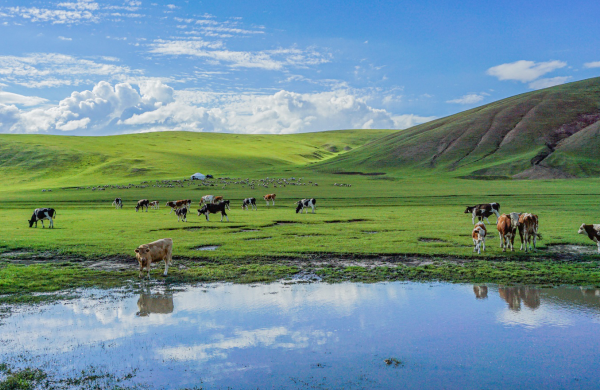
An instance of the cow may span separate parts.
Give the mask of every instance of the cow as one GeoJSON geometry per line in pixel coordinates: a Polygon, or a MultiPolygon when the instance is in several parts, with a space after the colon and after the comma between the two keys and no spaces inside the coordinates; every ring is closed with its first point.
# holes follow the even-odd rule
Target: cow
{"type": "Polygon", "coordinates": [[[514,237],[515,231],[513,230],[510,216],[506,215],[507,214],[503,214],[498,218],[497,225],[497,229],[500,235],[501,245],[504,253],[509,245],[512,252],[514,248],[512,244],[514,241],[514,237]]]}
{"type": "Polygon", "coordinates": [[[587,224],[583,223],[580,227],[578,231],[578,234],[587,234],[589,238],[593,241],[597,243],[598,249],[598,253],[600,253],[600,224],[587,224]]]}
{"type": "Polygon", "coordinates": [[[187,200],[179,200],[175,201],[170,201],[166,203],[167,208],[168,207],[171,207],[171,210],[169,214],[172,212],[177,210],[187,205],[187,200]]]}
{"type": "Polygon", "coordinates": [[[28,220],[30,229],[33,226],[34,222],[37,229],[37,222],[41,220],[43,228],[45,228],[43,220],[49,220],[49,229],[54,227],[53,223],[53,219],[56,218],[56,211],[52,208],[38,208],[34,210],[32,217],[28,220]]]}
{"type": "Polygon", "coordinates": [[[247,210],[250,206],[252,209],[252,210],[256,210],[257,208],[256,204],[256,200],[253,196],[252,198],[247,198],[243,200],[242,207],[243,210],[247,210]]]}
{"type": "Polygon", "coordinates": [[[472,214],[472,223],[475,224],[475,218],[478,218],[479,221],[486,220],[489,225],[490,223],[488,217],[494,214],[499,218],[500,216],[499,212],[500,208],[500,203],[492,203],[484,204],[480,204],[473,206],[467,206],[464,214],[472,214]]]}
{"type": "Polygon", "coordinates": [[[137,302],[138,309],[139,311],[135,314],[138,316],[148,316],[152,313],[161,314],[169,314],[173,312],[174,308],[173,300],[173,296],[169,294],[151,294],[149,291],[141,294],[137,302]]]}
{"type": "Polygon", "coordinates": [[[188,200],[185,200],[186,206],[189,208],[190,205],[191,207],[192,201],[191,199],[186,199],[188,200]]]}
{"type": "Polygon", "coordinates": [[[201,208],[204,204],[213,203],[214,197],[214,195],[206,195],[201,198],[201,200],[199,205],[201,208]]]}
{"type": "Polygon", "coordinates": [[[479,255],[481,252],[481,250],[485,251],[485,241],[487,230],[483,222],[478,222],[475,226],[472,232],[472,236],[474,245],[474,252],[476,251],[479,255]]]}
{"type": "Polygon", "coordinates": [[[203,213],[205,216],[207,221],[209,221],[209,214],[216,213],[220,212],[222,216],[221,217],[221,223],[224,215],[227,220],[228,223],[229,221],[228,217],[225,211],[226,206],[228,201],[224,201],[217,204],[214,204],[210,203],[205,205],[200,209],[198,209],[198,216],[202,215],[203,213]]]}
{"type": "Polygon", "coordinates": [[[115,198],[115,199],[112,204],[116,209],[117,209],[121,208],[121,210],[123,206],[122,199],[120,198],[115,198]]]}
{"type": "Polygon", "coordinates": [[[143,199],[138,201],[136,206],[135,207],[137,213],[140,207],[143,213],[144,206],[146,208],[146,212],[148,212],[149,202],[149,200],[147,199],[143,199]]]}
{"type": "Polygon", "coordinates": [[[308,211],[308,207],[312,207],[312,212],[314,215],[315,211],[316,201],[315,197],[310,199],[303,199],[297,202],[296,213],[301,213],[306,207],[306,214],[308,211]]]}
{"type": "Polygon", "coordinates": [[[142,273],[144,268],[147,268],[148,272],[148,277],[150,280],[150,272],[151,264],[159,262],[164,259],[165,263],[165,268],[163,276],[167,276],[168,268],[169,264],[172,264],[172,252],[173,242],[171,238],[165,238],[146,244],[140,245],[136,250],[135,248],[136,257],[140,266],[139,277],[142,278],[142,273]]]}
{"type": "Polygon", "coordinates": [[[149,203],[150,207],[153,209],[159,209],[159,201],[153,201],[149,203]]]}
{"type": "Polygon", "coordinates": [[[213,199],[212,203],[216,204],[222,201],[223,201],[223,196],[215,196],[213,199]]]}
{"type": "Polygon", "coordinates": [[[274,205],[275,197],[276,199],[276,194],[266,194],[268,195],[264,195],[263,198],[266,202],[267,207],[269,205],[270,200],[272,201],[272,205],[274,205]]]}
{"type": "Polygon", "coordinates": [[[178,217],[178,223],[180,220],[187,223],[187,214],[188,210],[187,207],[185,207],[175,210],[175,212],[178,217]]]}
{"type": "Polygon", "coordinates": [[[523,244],[525,244],[525,252],[528,252],[528,246],[531,251],[531,241],[533,241],[533,250],[536,250],[536,245],[537,239],[542,239],[542,235],[538,233],[538,216],[534,214],[526,213],[522,213],[519,218],[519,223],[518,227],[521,240],[521,245],[520,250],[523,250],[523,244]]]}

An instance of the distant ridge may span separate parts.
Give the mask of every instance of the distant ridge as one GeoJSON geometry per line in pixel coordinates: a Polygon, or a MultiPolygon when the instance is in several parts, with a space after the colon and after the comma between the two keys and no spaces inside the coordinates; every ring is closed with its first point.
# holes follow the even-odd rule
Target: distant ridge
{"type": "Polygon", "coordinates": [[[447,171],[461,177],[483,179],[513,178],[518,179],[549,179],[600,176],[600,78],[594,78],[518,95],[408,129],[396,132],[320,164],[322,169],[338,171],[350,166],[353,170],[412,169],[422,169],[447,171]]]}

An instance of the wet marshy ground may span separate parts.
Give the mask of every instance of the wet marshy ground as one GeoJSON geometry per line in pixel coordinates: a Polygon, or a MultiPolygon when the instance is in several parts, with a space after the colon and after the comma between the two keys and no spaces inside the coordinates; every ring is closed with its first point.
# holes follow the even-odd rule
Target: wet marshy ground
{"type": "Polygon", "coordinates": [[[172,290],[160,285],[149,285],[136,292],[121,290],[85,290],[78,299],[38,306],[13,306],[0,317],[0,360],[17,369],[27,367],[41,368],[55,384],[70,383],[64,378],[81,378],[82,372],[102,387],[181,388],[197,386],[205,388],[418,388],[595,388],[600,381],[597,355],[600,345],[600,290],[563,287],[543,289],[536,288],[434,283],[284,283],[261,285],[209,284],[172,290]]]}

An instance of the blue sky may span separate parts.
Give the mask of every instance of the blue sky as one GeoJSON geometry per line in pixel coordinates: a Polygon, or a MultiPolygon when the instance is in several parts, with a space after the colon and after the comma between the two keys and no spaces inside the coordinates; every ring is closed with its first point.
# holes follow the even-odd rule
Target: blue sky
{"type": "Polygon", "coordinates": [[[329,1],[276,2],[262,1],[182,1],[164,2],[111,0],[7,1],[0,5],[0,132],[96,135],[176,130],[252,133],[288,133],[351,128],[404,128],[520,93],[600,75],[600,3],[588,1],[477,2],[473,1],[375,1],[363,2],[329,1]]]}

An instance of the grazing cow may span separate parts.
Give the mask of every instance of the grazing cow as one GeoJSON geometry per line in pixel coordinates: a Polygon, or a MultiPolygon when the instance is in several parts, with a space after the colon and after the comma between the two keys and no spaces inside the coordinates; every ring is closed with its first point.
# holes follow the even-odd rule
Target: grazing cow
{"type": "Polygon", "coordinates": [[[223,196],[216,196],[212,199],[214,200],[211,202],[216,204],[222,201],[223,201],[223,196]]]}
{"type": "Polygon", "coordinates": [[[303,199],[297,202],[296,214],[297,213],[301,213],[306,207],[306,214],[308,211],[308,207],[312,207],[312,212],[314,215],[315,211],[316,201],[315,197],[310,199],[303,199]]]}
{"type": "Polygon", "coordinates": [[[186,220],[188,210],[187,207],[185,207],[175,210],[175,212],[178,217],[178,223],[180,220],[187,223],[187,218],[186,220]]]}
{"type": "Polygon", "coordinates": [[[150,207],[153,209],[159,209],[159,201],[153,201],[149,203],[150,207]]]}
{"type": "Polygon", "coordinates": [[[149,200],[147,199],[142,199],[141,201],[140,199],[135,207],[137,213],[140,207],[143,213],[144,206],[146,208],[146,212],[148,212],[149,202],[149,200]]]}
{"type": "Polygon", "coordinates": [[[112,205],[117,209],[121,208],[122,210],[123,205],[122,200],[121,198],[117,198],[113,201],[112,205]]]}
{"type": "Polygon", "coordinates": [[[45,228],[43,220],[49,220],[49,228],[53,228],[53,219],[56,218],[56,211],[52,208],[38,208],[34,210],[32,217],[28,220],[30,229],[33,226],[34,222],[37,229],[37,222],[40,221],[42,222],[43,228],[45,228]]]}
{"type": "Polygon", "coordinates": [[[472,223],[475,224],[475,218],[478,218],[479,221],[486,220],[489,225],[488,217],[494,214],[499,218],[500,216],[499,212],[500,208],[500,203],[492,203],[484,204],[480,204],[473,206],[467,206],[464,214],[472,214],[472,223]]]}
{"type": "Polygon", "coordinates": [[[527,213],[522,213],[519,218],[519,223],[518,227],[521,240],[521,250],[523,250],[523,243],[525,243],[525,252],[528,252],[528,246],[531,251],[531,241],[533,241],[533,250],[536,250],[536,245],[537,239],[542,239],[542,235],[538,233],[538,216],[533,214],[527,213]]]}
{"type": "Polygon", "coordinates": [[[587,234],[589,238],[593,241],[597,243],[598,249],[598,253],[600,253],[600,224],[587,224],[583,223],[580,227],[578,231],[578,234],[587,234]]]}
{"type": "Polygon", "coordinates": [[[166,203],[167,208],[168,207],[171,207],[171,210],[169,214],[172,212],[177,210],[187,205],[187,200],[179,200],[175,201],[170,201],[166,203]]]}
{"type": "Polygon", "coordinates": [[[270,199],[272,201],[272,205],[274,205],[275,197],[276,199],[276,194],[268,194],[264,196],[263,195],[263,199],[266,201],[267,207],[269,204],[270,199]]]}
{"type": "Polygon", "coordinates": [[[484,222],[478,222],[475,226],[473,230],[472,235],[474,245],[474,249],[479,255],[481,252],[481,250],[485,251],[485,240],[487,232],[484,222]]]}
{"type": "Polygon", "coordinates": [[[512,252],[514,249],[512,243],[514,241],[514,237],[515,232],[513,230],[511,222],[511,218],[506,214],[502,214],[498,219],[497,225],[497,229],[500,234],[501,246],[504,253],[509,245],[512,252]]]}
{"type": "Polygon", "coordinates": [[[147,268],[148,272],[148,277],[150,280],[150,272],[151,264],[159,262],[164,259],[165,263],[165,269],[163,275],[167,277],[168,267],[172,262],[172,253],[173,241],[169,238],[161,239],[148,244],[140,245],[135,251],[140,268],[139,275],[140,279],[144,268],[147,268]]]}
{"type": "Polygon", "coordinates": [[[201,208],[204,204],[213,203],[214,195],[206,195],[202,197],[200,202],[200,206],[201,208]]]}
{"type": "Polygon", "coordinates": [[[242,207],[243,210],[247,210],[250,207],[254,210],[258,209],[257,208],[256,204],[256,200],[253,196],[252,198],[247,198],[243,200],[242,207]]]}
{"type": "Polygon", "coordinates": [[[206,220],[209,221],[209,214],[217,213],[220,212],[222,216],[221,217],[221,223],[224,215],[228,222],[229,222],[228,216],[227,215],[225,211],[226,206],[228,201],[224,201],[217,204],[214,204],[210,203],[205,205],[200,209],[198,209],[198,216],[202,215],[203,213],[206,217],[206,220]]]}

